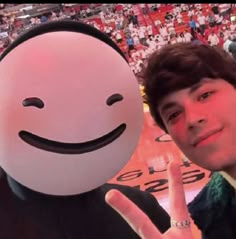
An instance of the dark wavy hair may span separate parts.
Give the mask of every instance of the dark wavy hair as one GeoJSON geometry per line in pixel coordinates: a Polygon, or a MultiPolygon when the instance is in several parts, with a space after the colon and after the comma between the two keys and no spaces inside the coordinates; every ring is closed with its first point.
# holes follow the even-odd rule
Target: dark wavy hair
{"type": "Polygon", "coordinates": [[[197,45],[190,43],[175,43],[177,44],[168,45],[153,53],[148,60],[147,66],[145,68],[142,73],[144,87],[145,97],[150,109],[150,112],[156,122],[161,128],[167,132],[167,130],[159,113],[158,107],[162,99],[170,93],[183,89],[188,88],[199,82],[204,78],[209,78],[213,79],[220,78],[228,82],[235,87],[236,85],[236,61],[227,53],[223,49],[203,44],[197,45]]]}

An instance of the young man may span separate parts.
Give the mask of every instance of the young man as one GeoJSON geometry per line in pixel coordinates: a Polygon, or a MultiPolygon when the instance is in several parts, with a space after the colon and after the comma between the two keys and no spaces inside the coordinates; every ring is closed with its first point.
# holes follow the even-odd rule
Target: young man
{"type": "MultiPolygon", "coordinates": [[[[236,209],[235,191],[236,187],[236,154],[235,148],[236,136],[236,114],[234,109],[236,104],[236,63],[232,56],[218,48],[207,45],[194,45],[190,43],[178,43],[173,45],[169,45],[154,53],[150,58],[144,74],[146,94],[151,113],[157,124],[168,133],[186,156],[199,166],[214,172],[211,180],[188,206],[189,211],[194,222],[202,232],[204,239],[220,239],[224,238],[231,239],[236,238],[236,225],[235,221],[236,209]]],[[[142,225],[143,215],[135,222],[129,210],[120,210],[125,206],[114,201],[115,196],[122,197],[112,192],[107,195],[107,202],[125,216],[134,228],[139,227],[138,231],[145,230],[145,239],[158,238],[193,238],[190,234],[184,236],[177,231],[174,236],[170,232],[182,225],[189,231],[187,224],[188,220],[178,219],[176,224],[163,236],[158,232],[152,229],[151,223],[142,225]]],[[[178,198],[170,196],[170,202],[174,209],[171,211],[172,219],[178,209],[173,203],[173,199],[178,206],[178,198]]],[[[173,173],[169,181],[176,180],[173,173]]],[[[132,215],[139,213],[135,208],[132,215]]],[[[183,192],[180,181],[179,186],[183,192]]],[[[175,193],[177,189],[171,188],[175,193]]],[[[128,202],[125,202],[127,209],[128,202]]]]}

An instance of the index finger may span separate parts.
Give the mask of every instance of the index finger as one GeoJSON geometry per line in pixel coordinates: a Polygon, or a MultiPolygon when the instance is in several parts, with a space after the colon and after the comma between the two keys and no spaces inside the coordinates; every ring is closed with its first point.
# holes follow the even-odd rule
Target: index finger
{"type": "Polygon", "coordinates": [[[169,197],[170,213],[172,220],[178,221],[182,221],[188,219],[189,219],[189,214],[186,202],[184,190],[182,179],[182,175],[181,173],[180,166],[177,162],[173,161],[169,161],[171,162],[168,164],[168,168],[169,188],[169,197]]]}
{"type": "Polygon", "coordinates": [[[112,189],[106,193],[105,199],[108,204],[122,216],[125,220],[139,236],[143,239],[162,239],[161,234],[151,221],[147,215],[130,200],[124,195],[116,189],[112,189]]]}

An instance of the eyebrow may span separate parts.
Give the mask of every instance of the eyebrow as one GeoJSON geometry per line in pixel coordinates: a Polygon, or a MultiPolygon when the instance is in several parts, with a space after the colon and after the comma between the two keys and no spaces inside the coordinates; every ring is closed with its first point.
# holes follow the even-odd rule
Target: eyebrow
{"type": "MultiPolygon", "coordinates": [[[[169,102],[165,104],[164,103],[160,110],[161,115],[162,114],[169,109],[174,107],[178,105],[177,104],[176,102],[169,102]]],[[[188,93],[190,95],[197,91],[205,82],[206,84],[206,81],[204,80],[201,81],[191,86],[188,93]]]]}
{"type": "Polygon", "coordinates": [[[169,102],[165,104],[161,107],[160,112],[162,114],[169,109],[174,107],[178,105],[177,104],[176,102],[169,102]]]}
{"type": "Polygon", "coordinates": [[[201,81],[197,83],[190,87],[190,89],[188,93],[189,95],[193,93],[199,89],[205,82],[206,84],[206,81],[201,81]]]}

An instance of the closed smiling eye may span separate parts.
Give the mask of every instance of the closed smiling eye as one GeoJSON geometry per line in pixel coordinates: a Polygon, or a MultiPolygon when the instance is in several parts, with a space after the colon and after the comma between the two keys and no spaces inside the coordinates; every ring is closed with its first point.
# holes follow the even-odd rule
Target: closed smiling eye
{"type": "Polygon", "coordinates": [[[30,97],[25,99],[24,99],[22,103],[23,106],[26,107],[33,106],[41,109],[44,108],[44,103],[40,98],[34,97],[30,97]]]}
{"type": "Polygon", "coordinates": [[[109,106],[113,105],[115,103],[123,100],[123,96],[120,94],[114,94],[112,95],[107,99],[106,104],[109,106]]]}

